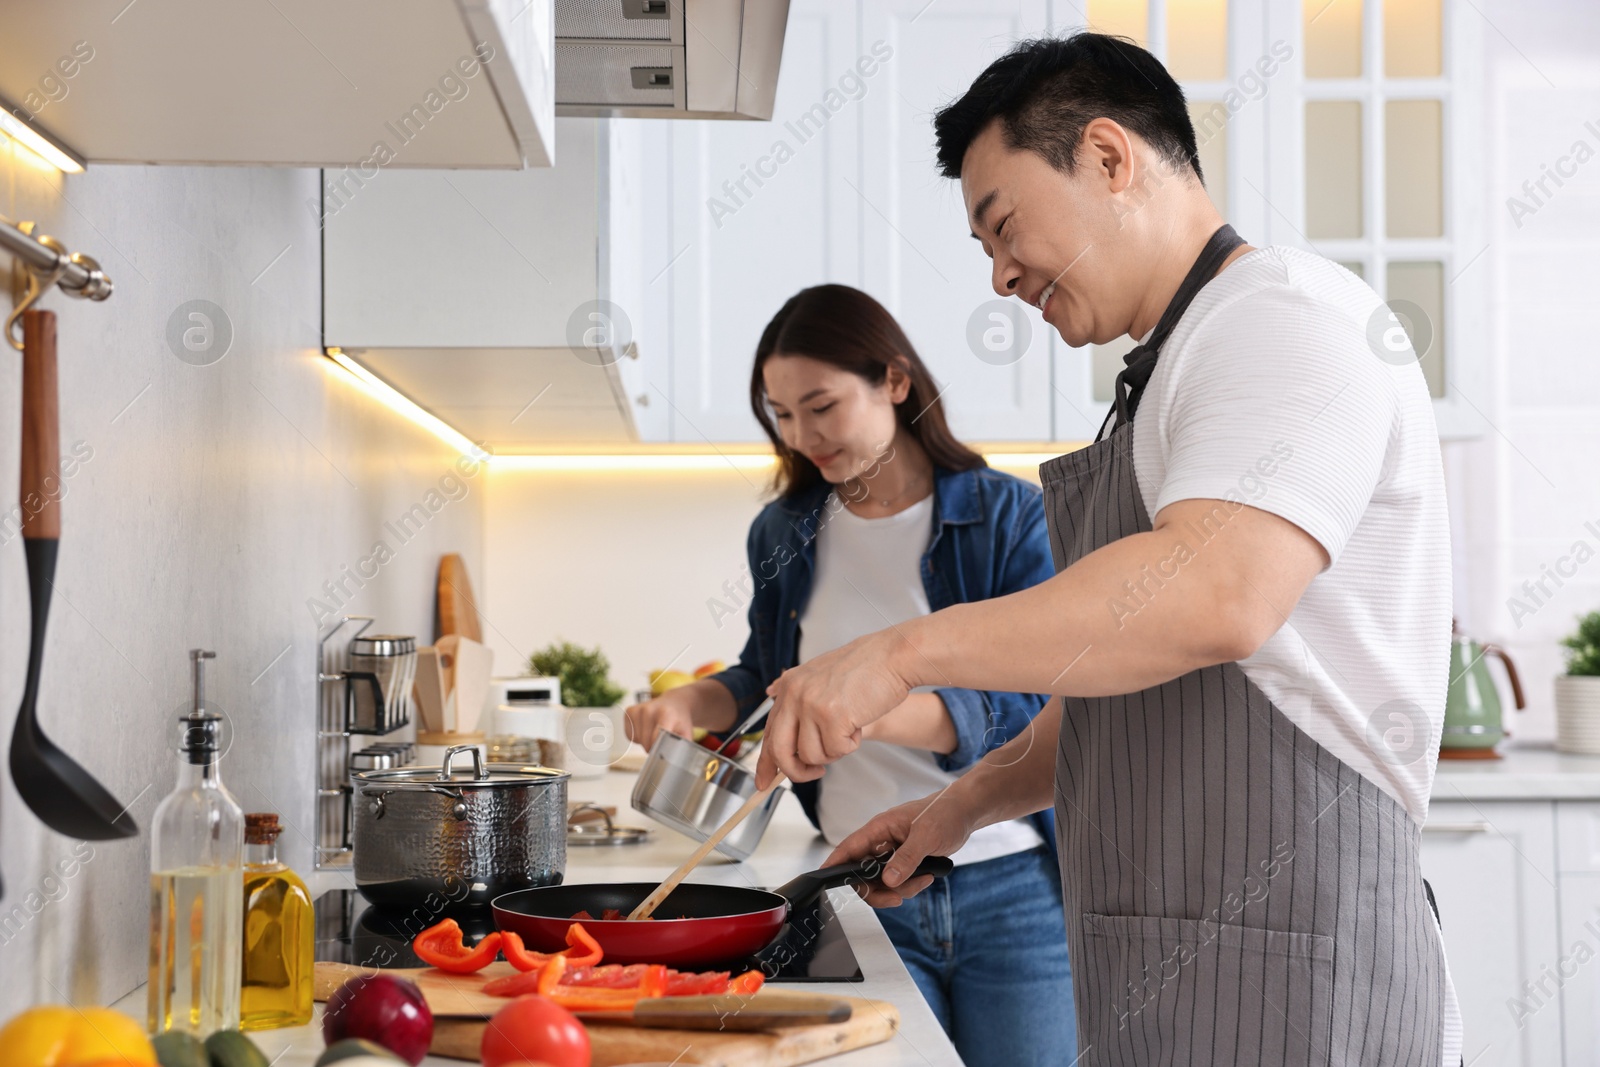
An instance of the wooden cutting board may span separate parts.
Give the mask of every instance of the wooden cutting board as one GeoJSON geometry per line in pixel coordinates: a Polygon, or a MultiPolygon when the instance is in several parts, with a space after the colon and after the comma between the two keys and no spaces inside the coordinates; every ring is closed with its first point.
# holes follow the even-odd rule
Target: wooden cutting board
{"type": "Polygon", "coordinates": [[[463,559],[459,554],[447,554],[441,558],[437,583],[437,595],[440,636],[456,634],[481,643],[483,639],[477,604],[463,559]]]}
{"type": "MultiPolygon", "coordinates": [[[[794,1027],[756,1033],[734,1033],[640,1028],[605,1024],[586,1024],[592,1048],[592,1067],[606,1067],[653,1062],[712,1067],[790,1067],[889,1040],[898,1029],[899,1015],[892,1003],[846,996],[852,1007],[852,1019],[838,1024],[794,1027]]],[[[314,971],[315,999],[322,1001],[350,977],[360,974],[382,973],[416,981],[436,1016],[431,1054],[476,1061],[488,1015],[509,1001],[481,993],[481,986],[490,979],[518,972],[500,961],[473,975],[452,975],[432,969],[388,969],[381,971],[318,961],[314,971]]],[[[765,988],[756,995],[757,1000],[803,995],[765,988]]]]}

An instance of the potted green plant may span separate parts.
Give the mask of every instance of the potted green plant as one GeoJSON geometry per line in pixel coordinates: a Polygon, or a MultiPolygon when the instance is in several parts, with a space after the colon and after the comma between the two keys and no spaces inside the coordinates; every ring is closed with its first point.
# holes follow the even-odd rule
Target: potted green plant
{"type": "Polygon", "coordinates": [[[565,722],[566,769],[577,778],[599,776],[626,751],[628,745],[620,702],[626,691],[610,679],[610,662],[599,648],[587,649],[567,641],[559,641],[529,655],[527,666],[530,675],[559,678],[562,702],[569,710],[565,722]]]}
{"type": "Polygon", "coordinates": [[[1580,617],[1577,631],[1562,639],[1566,657],[1567,672],[1555,679],[1557,728],[1557,747],[1561,751],[1600,754],[1600,610],[1580,617]]]}

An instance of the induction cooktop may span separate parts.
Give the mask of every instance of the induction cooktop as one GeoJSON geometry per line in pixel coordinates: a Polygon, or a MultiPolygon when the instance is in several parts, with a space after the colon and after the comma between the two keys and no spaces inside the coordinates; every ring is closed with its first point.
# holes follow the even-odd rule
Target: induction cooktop
{"type": "MultiPolygon", "coordinates": [[[[372,906],[356,890],[340,889],[324,893],[315,903],[316,935],[315,959],[367,967],[418,967],[426,965],[411,952],[410,943],[417,933],[447,917],[455,918],[471,943],[496,929],[489,909],[453,909],[439,913],[422,907],[410,911],[372,906]]],[[[738,972],[760,968],[771,982],[862,982],[861,968],[837,914],[824,894],[815,905],[792,915],[777,940],[754,956],[696,969],[738,972]]]]}

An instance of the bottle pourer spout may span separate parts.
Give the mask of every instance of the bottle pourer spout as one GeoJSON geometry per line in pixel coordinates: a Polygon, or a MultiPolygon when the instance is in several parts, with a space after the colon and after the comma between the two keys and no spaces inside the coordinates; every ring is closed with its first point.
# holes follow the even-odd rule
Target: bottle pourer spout
{"type": "Polygon", "coordinates": [[[193,703],[191,713],[191,718],[199,718],[205,714],[204,661],[217,657],[214,651],[199,649],[192,649],[189,654],[191,659],[192,671],[193,703]]]}

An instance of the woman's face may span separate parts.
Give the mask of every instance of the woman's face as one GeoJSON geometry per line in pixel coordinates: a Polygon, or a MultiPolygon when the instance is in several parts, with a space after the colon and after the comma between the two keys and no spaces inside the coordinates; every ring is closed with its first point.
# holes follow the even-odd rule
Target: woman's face
{"type": "Polygon", "coordinates": [[[827,482],[838,485],[868,470],[891,446],[897,430],[895,407],[909,392],[909,378],[901,368],[892,365],[883,383],[875,385],[855,373],[806,356],[775,354],[766,360],[762,371],[766,394],[784,444],[813,461],[827,482]]]}

